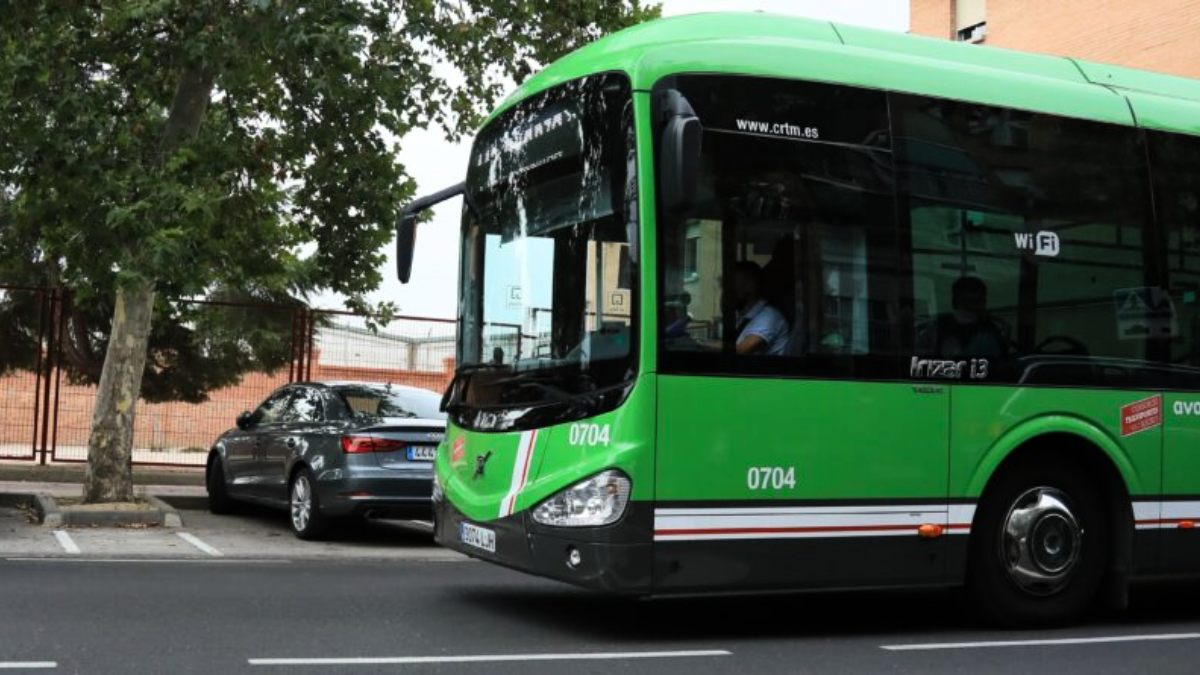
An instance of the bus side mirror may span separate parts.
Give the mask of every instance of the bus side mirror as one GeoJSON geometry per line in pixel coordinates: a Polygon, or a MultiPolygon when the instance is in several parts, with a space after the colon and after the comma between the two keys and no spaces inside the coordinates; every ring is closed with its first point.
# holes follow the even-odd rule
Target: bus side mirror
{"type": "Polygon", "coordinates": [[[677,91],[669,90],[663,93],[661,101],[662,114],[665,119],[661,140],[660,160],[659,205],[669,213],[680,213],[688,210],[695,204],[698,180],[703,128],[688,102],[677,91]]]}
{"type": "Polygon", "coordinates": [[[410,213],[406,212],[398,221],[396,229],[396,251],[397,277],[402,284],[407,284],[410,280],[415,250],[415,244],[418,213],[410,213]]]}
{"type": "Polygon", "coordinates": [[[465,184],[459,183],[450,187],[424,197],[418,198],[403,208],[397,222],[396,231],[396,253],[397,275],[400,282],[406,284],[410,280],[415,251],[416,230],[420,213],[448,199],[464,194],[465,184]]]}

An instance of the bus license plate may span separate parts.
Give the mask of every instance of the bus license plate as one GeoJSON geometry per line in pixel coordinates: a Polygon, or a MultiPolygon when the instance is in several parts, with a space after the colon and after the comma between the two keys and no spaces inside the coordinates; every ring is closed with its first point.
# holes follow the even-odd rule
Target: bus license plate
{"type": "Polygon", "coordinates": [[[411,461],[424,461],[431,462],[436,460],[436,446],[417,446],[415,445],[408,448],[408,459],[411,461]]]}
{"type": "Polygon", "coordinates": [[[490,552],[495,554],[496,548],[496,539],[495,532],[489,529],[483,528],[467,523],[460,523],[460,539],[463,544],[490,552]]]}

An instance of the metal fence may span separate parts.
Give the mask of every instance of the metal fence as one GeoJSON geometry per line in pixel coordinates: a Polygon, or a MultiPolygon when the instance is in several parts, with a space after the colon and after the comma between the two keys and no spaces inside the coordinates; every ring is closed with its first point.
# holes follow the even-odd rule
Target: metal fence
{"type": "MultiPolygon", "coordinates": [[[[232,384],[208,390],[202,403],[139,401],[134,436],[133,462],[140,465],[202,466],[214,438],[233,425],[238,412],[255,408],[270,392],[287,382],[349,380],[410,385],[443,392],[454,372],[455,321],[401,316],[373,329],[365,318],[348,312],[291,307],[188,300],[179,302],[195,317],[189,327],[199,340],[208,339],[220,327],[252,331],[275,351],[271,360],[240,374],[232,384]]],[[[0,286],[0,309],[20,305],[21,312],[4,312],[0,328],[0,458],[43,462],[86,462],[89,430],[97,389],[76,376],[68,353],[72,345],[68,298],[58,290],[0,286]]],[[[236,349],[242,342],[238,336],[226,336],[223,351],[205,343],[193,350],[209,360],[196,367],[225,368],[231,364],[221,359],[244,359],[249,348],[236,349]]],[[[490,326],[488,331],[507,343],[521,341],[519,326],[490,326]]]]}

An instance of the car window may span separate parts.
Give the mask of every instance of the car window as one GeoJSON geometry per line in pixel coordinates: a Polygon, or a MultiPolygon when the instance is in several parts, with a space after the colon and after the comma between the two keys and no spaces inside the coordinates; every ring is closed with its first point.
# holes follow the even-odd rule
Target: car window
{"type": "Polygon", "coordinates": [[[389,417],[435,419],[443,419],[446,415],[439,410],[441,397],[433,392],[409,389],[400,390],[387,387],[347,387],[337,390],[352,417],[389,417]]]}
{"type": "Polygon", "coordinates": [[[265,400],[258,408],[254,414],[258,424],[275,424],[283,421],[284,414],[287,408],[287,404],[293,392],[290,388],[277,391],[265,400]]]}
{"type": "Polygon", "coordinates": [[[289,398],[280,421],[291,423],[319,422],[324,421],[324,407],[322,394],[319,390],[307,387],[302,387],[294,390],[293,395],[289,398]]]}

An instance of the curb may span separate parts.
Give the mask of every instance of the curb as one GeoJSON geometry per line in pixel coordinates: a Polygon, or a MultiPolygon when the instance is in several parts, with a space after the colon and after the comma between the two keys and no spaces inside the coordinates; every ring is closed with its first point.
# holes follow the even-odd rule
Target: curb
{"type": "MultiPolygon", "coordinates": [[[[86,464],[70,464],[40,465],[32,463],[22,463],[0,462],[0,481],[68,483],[82,483],[85,474],[86,464]]],[[[133,471],[133,481],[135,485],[163,485],[200,486],[204,485],[204,466],[196,467],[135,467],[133,471]]]]}
{"type": "Polygon", "coordinates": [[[0,492],[0,507],[8,507],[29,508],[33,510],[40,524],[50,527],[63,526],[62,514],[52,496],[42,493],[10,493],[0,492]]]}
{"type": "Polygon", "coordinates": [[[61,510],[58,508],[56,500],[51,495],[42,493],[35,493],[31,495],[33,502],[33,506],[41,524],[47,527],[59,527],[65,524],[61,510]]]}
{"type": "Polygon", "coordinates": [[[209,506],[208,496],[204,495],[160,495],[153,497],[175,509],[186,510],[207,510],[209,506]]]}
{"type": "MultiPolygon", "coordinates": [[[[0,506],[31,507],[37,515],[39,523],[44,527],[82,527],[136,525],[149,525],[175,528],[183,526],[183,519],[176,507],[159,497],[150,495],[145,498],[152,508],[144,511],[112,511],[90,510],[85,508],[66,511],[60,508],[52,495],[41,493],[0,493],[0,506]]],[[[171,498],[184,501],[202,499],[194,497],[171,498]]],[[[207,498],[202,500],[207,506],[207,498]]]]}
{"type": "Polygon", "coordinates": [[[147,499],[148,503],[156,508],[161,515],[161,525],[164,527],[183,527],[183,521],[181,516],[175,507],[158,497],[148,494],[147,499]]]}

